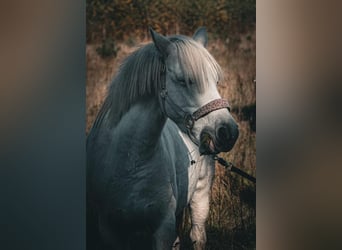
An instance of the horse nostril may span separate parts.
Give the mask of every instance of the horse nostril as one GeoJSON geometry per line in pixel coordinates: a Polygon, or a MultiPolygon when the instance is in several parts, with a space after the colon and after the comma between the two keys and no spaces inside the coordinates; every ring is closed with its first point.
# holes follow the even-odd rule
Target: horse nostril
{"type": "Polygon", "coordinates": [[[229,128],[225,126],[223,126],[219,128],[218,127],[217,134],[220,141],[225,140],[229,140],[230,136],[229,128]]]}
{"type": "Polygon", "coordinates": [[[218,127],[217,125],[216,134],[215,147],[221,152],[226,152],[230,151],[233,147],[238,137],[239,133],[237,125],[233,124],[225,123],[221,123],[218,127]]]}

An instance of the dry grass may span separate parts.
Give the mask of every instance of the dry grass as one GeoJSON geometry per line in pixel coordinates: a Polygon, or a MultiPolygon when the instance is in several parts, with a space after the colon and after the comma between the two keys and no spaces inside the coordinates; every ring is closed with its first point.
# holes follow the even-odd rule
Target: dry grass
{"type": "MultiPolygon", "coordinates": [[[[256,176],[256,131],[250,126],[256,121],[251,119],[251,114],[243,112],[245,107],[255,107],[256,103],[255,92],[256,88],[254,80],[256,75],[255,62],[255,33],[241,35],[239,42],[232,45],[230,41],[215,40],[210,42],[208,49],[220,64],[224,71],[225,77],[219,86],[220,95],[229,100],[233,108],[233,114],[239,123],[240,131],[240,136],[232,151],[222,156],[253,176],[256,176]]],[[[207,230],[208,238],[207,249],[255,249],[255,186],[233,173],[229,173],[220,166],[216,166],[216,175],[212,191],[210,213],[207,223],[207,230]]],[[[136,41],[132,38],[128,42],[119,44],[120,49],[115,59],[102,59],[96,52],[97,45],[91,44],[87,46],[87,132],[88,132],[104,99],[107,87],[115,73],[120,62],[135,49],[136,41]]],[[[189,238],[189,219],[188,212],[186,212],[182,233],[182,249],[190,249],[191,244],[189,238]]]]}

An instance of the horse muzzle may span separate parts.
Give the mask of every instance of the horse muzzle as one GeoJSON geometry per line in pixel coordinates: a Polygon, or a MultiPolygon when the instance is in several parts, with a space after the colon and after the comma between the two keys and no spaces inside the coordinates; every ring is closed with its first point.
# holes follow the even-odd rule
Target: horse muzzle
{"type": "Polygon", "coordinates": [[[217,154],[221,152],[229,152],[234,146],[239,135],[239,132],[237,124],[222,123],[218,125],[214,132],[208,129],[203,130],[200,136],[200,141],[199,150],[201,155],[208,155],[217,154]]]}

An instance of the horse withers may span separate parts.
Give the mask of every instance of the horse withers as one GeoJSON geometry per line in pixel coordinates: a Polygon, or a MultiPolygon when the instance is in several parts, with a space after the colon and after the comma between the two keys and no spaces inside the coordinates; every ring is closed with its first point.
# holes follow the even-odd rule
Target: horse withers
{"type": "Polygon", "coordinates": [[[221,99],[217,89],[217,84],[222,78],[221,68],[205,47],[207,43],[207,34],[205,28],[199,28],[192,38],[181,35],[165,37],[150,29],[153,42],[138,49],[124,60],[110,86],[107,96],[87,138],[87,248],[92,249],[154,249],[159,250],[172,249],[177,238],[176,225],[176,218],[180,216],[184,208],[189,205],[191,213],[191,227],[190,236],[195,249],[204,249],[206,241],[205,224],[209,210],[209,197],[214,174],[214,161],[212,155],[231,150],[238,137],[238,127],[230,113],[228,101],[221,99]]]}

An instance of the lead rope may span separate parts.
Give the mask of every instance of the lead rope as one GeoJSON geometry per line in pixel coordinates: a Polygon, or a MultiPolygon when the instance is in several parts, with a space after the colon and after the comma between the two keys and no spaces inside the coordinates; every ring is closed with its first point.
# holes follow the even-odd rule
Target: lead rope
{"type": "Polygon", "coordinates": [[[242,170],[234,166],[234,164],[230,162],[228,162],[222,158],[215,155],[214,157],[214,161],[215,160],[223,166],[228,170],[232,172],[234,172],[243,177],[247,179],[255,184],[256,184],[256,178],[248,174],[242,170]]]}

